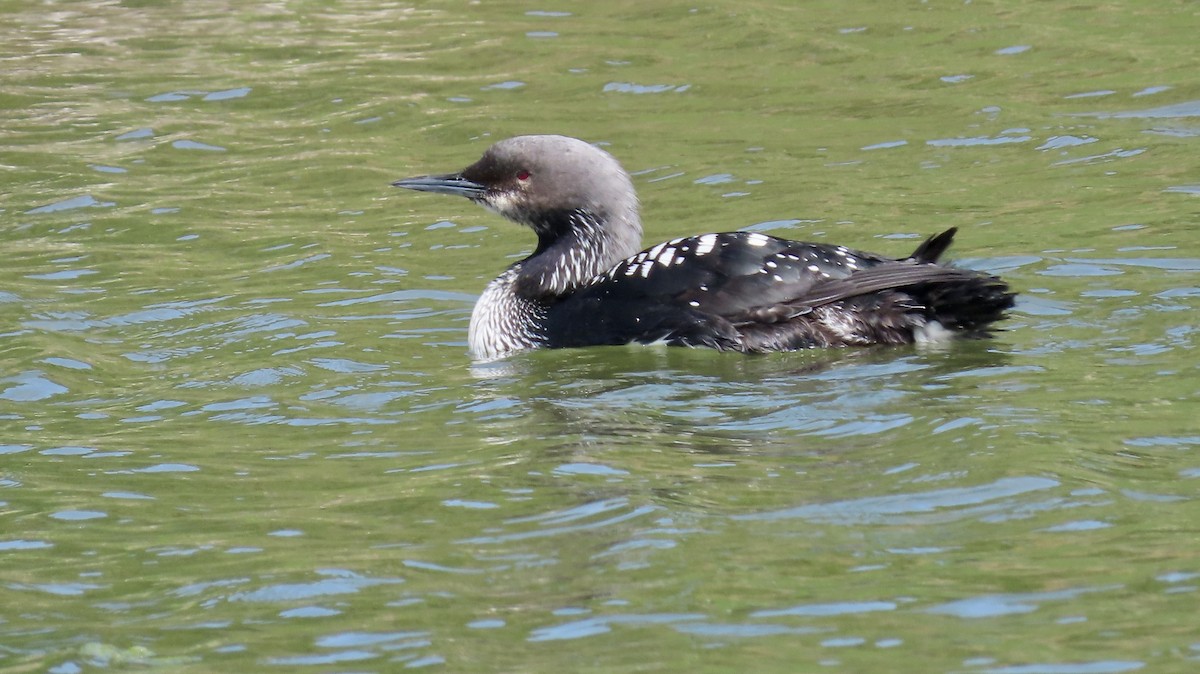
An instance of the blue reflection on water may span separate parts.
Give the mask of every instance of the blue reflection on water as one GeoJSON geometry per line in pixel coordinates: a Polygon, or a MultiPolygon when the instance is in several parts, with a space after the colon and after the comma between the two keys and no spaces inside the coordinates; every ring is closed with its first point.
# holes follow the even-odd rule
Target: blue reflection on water
{"type": "Polygon", "coordinates": [[[1088,593],[1107,592],[1122,589],[1120,585],[1085,587],[1048,592],[986,595],[949,602],[925,609],[927,613],[944,614],[966,619],[987,618],[1015,614],[1029,613],[1037,610],[1043,602],[1066,600],[1075,598],[1088,593]]]}
{"type": "Polygon", "coordinates": [[[999,667],[980,670],[984,674],[1116,674],[1122,672],[1134,671],[1144,667],[1145,663],[1138,661],[1096,661],[1083,663],[1042,663],[999,667]]]}
{"type": "MultiPolygon", "coordinates": [[[[807,505],[775,511],[732,516],[736,520],[774,520],[792,518],[846,525],[874,522],[913,522],[921,519],[903,516],[937,512],[941,510],[978,506],[1032,492],[1054,488],[1060,484],[1056,479],[1032,477],[1003,478],[992,483],[973,487],[961,487],[930,491],[807,505]]],[[[978,514],[983,511],[978,508],[966,508],[962,516],[978,514]]],[[[988,510],[998,509],[1003,504],[997,504],[988,510]]]]}
{"type": "Polygon", "coordinates": [[[24,212],[27,214],[38,214],[51,213],[81,208],[92,207],[98,207],[102,208],[116,206],[115,202],[111,202],[99,201],[91,195],[83,195],[71,198],[34,208],[24,212]]]}
{"type": "Polygon", "coordinates": [[[234,602],[279,602],[308,599],[314,597],[330,596],[356,593],[363,589],[375,586],[404,583],[402,578],[378,578],[362,576],[351,572],[330,570],[317,573],[321,575],[336,576],[308,583],[286,583],[266,586],[256,590],[235,593],[229,596],[228,600],[234,602]]]}
{"type": "Polygon", "coordinates": [[[577,639],[610,632],[613,625],[639,625],[670,624],[702,620],[707,617],[701,614],[618,614],[620,615],[601,616],[535,629],[527,639],[532,642],[577,639]]]}
{"type": "Polygon", "coordinates": [[[751,617],[807,616],[830,616],[896,610],[897,604],[887,601],[869,601],[867,602],[843,602],[820,604],[809,604],[780,609],[761,610],[751,613],[751,617]]]}

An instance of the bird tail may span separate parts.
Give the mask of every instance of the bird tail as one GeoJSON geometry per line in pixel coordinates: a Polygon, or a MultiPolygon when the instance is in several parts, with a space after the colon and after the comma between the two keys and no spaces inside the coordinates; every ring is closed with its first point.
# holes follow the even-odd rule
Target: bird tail
{"type": "MultiPolygon", "coordinates": [[[[989,337],[991,324],[1004,318],[1007,311],[1015,305],[1015,294],[1004,281],[997,277],[980,272],[964,272],[965,278],[960,278],[951,283],[932,283],[920,284],[910,287],[909,292],[927,308],[929,318],[936,320],[944,327],[968,337],[989,337]]],[[[941,233],[931,236],[919,245],[909,257],[904,260],[920,263],[936,263],[952,243],[958,228],[952,227],[941,233]]]]}
{"type": "Polygon", "coordinates": [[[940,257],[950,246],[957,231],[957,227],[952,227],[941,233],[931,236],[918,246],[904,261],[914,261],[920,263],[936,263],[940,257]]]}
{"type": "Polygon", "coordinates": [[[984,338],[990,336],[992,324],[1004,318],[1007,311],[1014,306],[1016,295],[1002,279],[980,272],[968,279],[954,283],[936,283],[912,288],[908,291],[926,307],[927,315],[945,327],[967,338],[984,338]]]}

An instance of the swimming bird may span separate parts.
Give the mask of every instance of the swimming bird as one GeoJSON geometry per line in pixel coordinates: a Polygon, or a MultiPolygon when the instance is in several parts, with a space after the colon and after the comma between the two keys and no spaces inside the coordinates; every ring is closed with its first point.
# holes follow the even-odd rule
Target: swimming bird
{"type": "Polygon", "coordinates": [[[421,176],[393,182],[394,187],[464,197],[534,231],[538,244],[531,255],[513,264],[487,285],[471,313],[468,341],[473,358],[492,361],[524,350],[638,343],[658,343],[752,353],[832,347],[936,341],[956,337],[983,337],[1015,302],[1006,282],[991,275],[938,262],[957,232],[954,227],[929,238],[900,260],[836,245],[800,242],[747,231],[709,233],[672,239],[642,251],[639,203],[630,176],[610,153],[581,140],[556,134],[513,137],[493,144],[479,160],[457,173],[421,176]]]}

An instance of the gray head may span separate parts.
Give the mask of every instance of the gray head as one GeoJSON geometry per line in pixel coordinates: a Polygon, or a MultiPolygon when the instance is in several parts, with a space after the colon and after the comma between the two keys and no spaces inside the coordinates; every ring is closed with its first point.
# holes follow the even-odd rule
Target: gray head
{"type": "Polygon", "coordinates": [[[559,135],[533,135],[509,138],[492,145],[477,162],[454,174],[424,176],[397,181],[392,185],[415,190],[463,196],[511,220],[528,226],[538,234],[538,254],[564,238],[571,239],[574,246],[590,248],[604,257],[602,268],[635,253],[640,247],[641,227],[635,190],[628,175],[610,154],[584,141],[559,135]]]}

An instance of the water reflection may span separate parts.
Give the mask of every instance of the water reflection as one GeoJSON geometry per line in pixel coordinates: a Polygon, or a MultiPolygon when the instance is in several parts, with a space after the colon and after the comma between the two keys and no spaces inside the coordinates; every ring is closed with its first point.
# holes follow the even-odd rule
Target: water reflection
{"type": "Polygon", "coordinates": [[[69,674],[96,668],[389,671],[400,667],[516,671],[703,669],[752,662],[762,670],[943,671],[1070,674],[1183,669],[1193,660],[1196,577],[1195,336],[1197,250],[1193,233],[1197,102],[1188,99],[1194,31],[1171,7],[1082,13],[1049,46],[1019,27],[1063,24],[1037,2],[1006,4],[1003,27],[988,7],[820,7],[597,4],[562,13],[492,4],[207,6],[185,16],[172,5],[78,2],[49,14],[39,5],[0,14],[6,37],[7,189],[2,219],[0,423],[0,554],[4,567],[0,668],[69,674]],[[607,141],[634,168],[656,240],[711,229],[771,230],[794,238],[868,241],[953,225],[964,229],[962,265],[1004,273],[1024,294],[999,339],[934,351],[883,349],[746,358],[682,350],[617,349],[540,353],[474,366],[465,352],[466,321],[478,289],[531,241],[485,214],[427,211],[386,194],[398,170],[521,132],[563,132],[607,141]]]}
{"type": "MultiPolygon", "coordinates": [[[[497,378],[476,388],[476,404],[458,409],[484,428],[497,423],[492,435],[503,438],[516,428],[511,420],[538,416],[538,429],[556,428],[545,437],[590,437],[596,444],[668,443],[695,451],[725,453],[760,446],[763,432],[787,431],[835,438],[879,434],[913,423],[911,413],[888,413],[919,392],[906,384],[937,379],[943,374],[974,372],[981,378],[1010,376],[1016,372],[999,367],[1008,357],[983,342],[952,349],[952,359],[944,352],[915,357],[910,349],[842,350],[750,358],[729,358],[724,354],[665,349],[625,348],[591,350],[583,353],[548,352],[472,367],[473,375],[497,378]],[[523,401],[511,398],[514,385],[530,393],[523,401]]],[[[953,396],[953,389],[939,395],[953,396]]]]}
{"type": "Polygon", "coordinates": [[[990,484],[971,487],[960,487],[892,496],[874,497],[849,501],[807,505],[780,511],[735,516],[735,519],[758,520],[801,518],[813,521],[847,525],[868,523],[883,524],[912,524],[942,522],[964,517],[974,518],[984,514],[994,522],[997,515],[1016,507],[1024,507],[1028,500],[1014,498],[1036,491],[1051,489],[1060,486],[1059,482],[1050,478],[1021,477],[1002,479],[990,484]]]}

